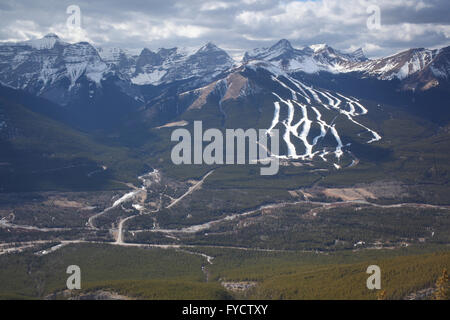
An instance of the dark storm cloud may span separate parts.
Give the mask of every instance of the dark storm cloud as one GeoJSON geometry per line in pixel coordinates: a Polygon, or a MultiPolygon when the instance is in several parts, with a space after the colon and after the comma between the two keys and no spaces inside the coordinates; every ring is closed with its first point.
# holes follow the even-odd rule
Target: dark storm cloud
{"type": "Polygon", "coordinates": [[[411,47],[436,47],[449,45],[450,31],[450,0],[400,0],[396,1],[380,0],[341,0],[287,1],[251,0],[205,1],[194,0],[186,1],[173,0],[155,1],[133,0],[68,1],[64,0],[30,1],[17,1],[3,0],[0,6],[0,41],[14,41],[40,37],[49,32],[55,32],[67,41],[90,41],[101,46],[116,46],[133,49],[184,46],[199,46],[210,40],[234,54],[241,54],[241,50],[270,45],[280,38],[288,38],[296,47],[317,43],[327,43],[341,50],[352,50],[362,46],[369,55],[376,56],[388,54],[411,47]],[[65,9],[70,5],[79,5],[82,13],[82,30],[74,31],[66,27],[67,14],[65,9]],[[366,23],[370,14],[365,10],[372,5],[377,5],[381,11],[381,28],[377,30],[368,30],[366,23]]]}

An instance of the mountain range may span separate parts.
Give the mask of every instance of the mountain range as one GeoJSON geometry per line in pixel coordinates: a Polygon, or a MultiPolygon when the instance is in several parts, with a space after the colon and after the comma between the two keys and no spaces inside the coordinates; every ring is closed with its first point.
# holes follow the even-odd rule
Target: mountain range
{"type": "Polygon", "coordinates": [[[253,61],[266,61],[289,73],[303,72],[309,74],[324,72],[339,74],[351,73],[360,78],[374,78],[382,80],[401,80],[403,89],[417,90],[425,90],[447,82],[450,72],[450,47],[432,50],[420,48],[408,50],[389,57],[377,59],[367,59],[361,48],[351,53],[343,53],[325,44],[311,45],[301,49],[294,48],[287,39],[281,40],[269,48],[259,48],[245,53],[242,61],[236,62],[223,50],[212,43],[208,43],[197,50],[174,48],[167,49],[162,48],[155,52],[145,48],[138,55],[134,55],[126,50],[118,48],[107,49],[97,48],[86,42],[72,44],[62,41],[56,34],[49,34],[40,39],[0,45],[0,83],[11,88],[21,89],[63,105],[67,104],[81,91],[83,86],[87,86],[86,97],[93,98],[104,82],[112,78],[125,94],[136,100],[146,101],[146,95],[138,88],[149,85],[154,86],[165,85],[189,79],[191,89],[207,84],[240,65],[253,61]]]}
{"type": "MultiPolygon", "coordinates": [[[[430,135],[438,134],[441,127],[447,127],[450,120],[450,86],[448,80],[450,70],[449,47],[438,49],[411,49],[386,58],[368,59],[361,49],[346,54],[325,44],[295,48],[284,38],[270,47],[255,49],[245,53],[241,61],[234,61],[226,52],[210,42],[197,49],[170,48],[154,51],[144,48],[138,55],[119,48],[103,49],[86,42],[72,44],[62,41],[56,34],[49,34],[42,39],[0,44],[0,95],[5,106],[0,106],[0,136],[12,151],[16,143],[31,140],[23,137],[26,126],[37,127],[52,121],[57,123],[41,138],[36,158],[26,166],[56,162],[67,163],[89,163],[89,167],[109,167],[109,177],[125,173],[131,180],[141,173],[140,168],[157,164],[170,167],[170,163],[164,161],[170,154],[166,128],[182,125],[190,128],[194,120],[203,120],[205,128],[265,128],[268,133],[279,128],[282,139],[279,157],[284,161],[306,162],[319,170],[337,170],[356,167],[363,159],[373,164],[390,159],[405,141],[414,142],[413,136],[404,139],[402,131],[391,129],[392,121],[408,121],[408,130],[421,132],[428,125],[430,135]],[[89,147],[83,147],[83,157],[70,157],[73,137],[79,135],[88,139],[83,146],[107,146],[103,154],[120,154],[121,165],[110,157],[88,152],[89,147]],[[25,125],[13,105],[19,105],[32,112],[25,125]],[[61,148],[45,144],[53,134],[61,137],[61,148]],[[75,130],[68,139],[60,132],[75,130]],[[55,154],[62,154],[62,159],[54,160],[55,154]],[[134,163],[125,170],[123,163],[134,163]]],[[[7,171],[9,181],[15,181],[14,175],[7,171]]],[[[26,154],[17,151],[17,159],[26,154]]],[[[19,166],[16,171],[30,170],[19,166]]],[[[8,164],[13,160],[4,158],[8,164]]]]}

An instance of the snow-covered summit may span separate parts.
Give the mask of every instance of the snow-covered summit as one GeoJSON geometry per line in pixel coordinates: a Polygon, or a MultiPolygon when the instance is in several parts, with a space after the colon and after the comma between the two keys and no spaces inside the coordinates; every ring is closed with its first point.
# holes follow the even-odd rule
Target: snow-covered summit
{"type": "Polygon", "coordinates": [[[223,50],[218,47],[212,42],[207,42],[206,44],[199,48],[197,52],[208,52],[217,51],[221,51],[223,50]]]}
{"type": "Polygon", "coordinates": [[[245,53],[243,61],[246,62],[253,60],[261,60],[268,61],[288,72],[294,72],[301,71],[309,73],[315,73],[321,71],[326,71],[335,73],[340,71],[347,64],[360,61],[366,59],[362,51],[347,54],[334,49],[326,44],[317,44],[304,47],[300,49],[294,48],[288,40],[282,39],[269,48],[262,48],[253,50],[245,53]]]}
{"type": "Polygon", "coordinates": [[[326,49],[328,47],[327,44],[312,44],[314,45],[310,45],[309,48],[311,48],[314,52],[315,53],[322,50],[326,49]]]}
{"type": "Polygon", "coordinates": [[[28,45],[34,48],[39,50],[48,49],[52,49],[55,45],[57,43],[64,44],[68,44],[64,42],[54,33],[49,33],[42,38],[40,39],[34,39],[21,42],[21,44],[26,45],[28,45]]]}
{"type": "Polygon", "coordinates": [[[128,75],[132,83],[139,85],[146,85],[150,84],[155,85],[196,77],[201,77],[206,80],[211,79],[230,68],[233,64],[233,60],[226,52],[210,42],[209,42],[197,50],[182,48],[174,48],[168,49],[162,48],[155,52],[148,49],[144,49],[136,60],[136,64],[134,68],[130,68],[121,72],[128,75]]]}
{"type": "MultiPolygon", "coordinates": [[[[361,48],[349,53],[345,53],[335,49],[326,44],[316,44],[307,46],[301,49],[294,48],[288,41],[283,39],[272,46],[268,48],[261,48],[246,52],[243,59],[243,63],[248,63],[251,61],[264,61],[269,62],[278,68],[290,73],[296,72],[315,73],[322,71],[333,73],[346,73],[355,72],[360,74],[364,77],[375,77],[381,80],[390,80],[395,79],[404,80],[413,76],[423,82],[427,79],[426,83],[437,83],[440,81],[435,78],[449,78],[450,72],[448,53],[449,49],[445,48],[440,50],[431,50],[422,48],[416,49],[411,49],[385,58],[377,59],[368,59],[361,48]]],[[[414,84],[408,86],[414,86],[414,84]]]]}
{"type": "MultiPolygon", "coordinates": [[[[0,46],[0,83],[13,88],[27,90],[40,95],[56,87],[61,87],[69,91],[77,89],[77,84],[82,78],[94,84],[89,91],[94,91],[95,87],[101,87],[102,80],[110,75],[114,75],[132,85],[156,85],[195,77],[208,81],[229,68],[233,65],[233,61],[226,52],[210,42],[198,49],[187,48],[160,48],[155,52],[145,47],[138,55],[121,48],[97,48],[87,42],[69,43],[63,41],[55,34],[51,33],[42,38],[13,43],[5,43],[0,46]]],[[[54,99],[59,103],[67,103],[67,94],[61,92],[62,100],[54,99]]]]}

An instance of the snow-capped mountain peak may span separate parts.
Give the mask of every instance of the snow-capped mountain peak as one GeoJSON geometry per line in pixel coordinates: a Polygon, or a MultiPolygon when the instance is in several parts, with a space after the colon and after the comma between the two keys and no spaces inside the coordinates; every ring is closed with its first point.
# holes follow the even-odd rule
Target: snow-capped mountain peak
{"type": "Polygon", "coordinates": [[[243,59],[243,63],[253,60],[270,61],[278,66],[282,66],[286,68],[290,68],[289,66],[291,61],[297,60],[302,60],[305,53],[301,50],[295,49],[288,40],[283,39],[268,48],[258,48],[251,51],[245,52],[243,59]]]}
{"type": "Polygon", "coordinates": [[[20,44],[32,46],[31,47],[39,50],[48,49],[52,49],[55,45],[56,43],[65,44],[57,35],[53,33],[49,33],[42,38],[40,39],[34,39],[21,42],[22,43],[20,44]]]}
{"type": "Polygon", "coordinates": [[[130,85],[157,85],[190,78],[196,78],[204,82],[209,81],[232,66],[233,61],[226,52],[210,42],[198,49],[192,50],[173,48],[161,48],[155,52],[145,47],[138,55],[119,48],[96,48],[87,42],[71,43],[64,42],[55,34],[48,34],[42,38],[14,43],[5,43],[0,46],[0,83],[13,88],[27,90],[33,93],[46,96],[48,91],[49,98],[60,104],[66,104],[71,97],[63,91],[78,90],[80,79],[85,79],[95,85],[89,85],[90,96],[94,94],[96,88],[101,87],[101,82],[108,74],[116,76],[130,85]],[[55,95],[55,86],[60,93],[55,95]]]}
{"type": "Polygon", "coordinates": [[[320,51],[324,50],[329,47],[328,46],[327,44],[313,44],[315,45],[311,45],[308,47],[314,51],[314,53],[316,53],[320,51]]]}
{"type": "Polygon", "coordinates": [[[220,73],[225,71],[233,65],[233,61],[227,53],[212,43],[209,42],[195,51],[182,48],[172,48],[168,49],[162,48],[155,52],[148,49],[144,49],[139,56],[136,61],[135,67],[128,70],[124,70],[122,73],[128,74],[133,84],[146,85],[150,84],[155,85],[191,78],[202,77],[204,81],[211,79],[220,73]]]}
{"type": "Polygon", "coordinates": [[[198,53],[203,52],[220,51],[222,50],[216,46],[213,42],[207,42],[205,45],[198,49],[200,50],[197,51],[198,53]]]}
{"type": "Polygon", "coordinates": [[[60,38],[54,33],[50,33],[46,34],[43,38],[50,39],[55,39],[59,40],[60,38]]]}
{"type": "Polygon", "coordinates": [[[335,73],[340,71],[347,64],[355,62],[362,61],[366,59],[361,49],[351,54],[343,53],[334,49],[326,44],[317,44],[308,46],[301,49],[297,49],[292,46],[288,40],[282,39],[269,48],[256,49],[250,52],[246,52],[243,59],[244,63],[253,60],[257,60],[268,61],[288,72],[298,72],[302,71],[308,73],[316,73],[320,71],[326,71],[335,73]]]}
{"type": "Polygon", "coordinates": [[[274,45],[268,48],[255,49],[244,54],[243,62],[248,63],[252,61],[266,61],[289,73],[297,72],[316,73],[323,71],[333,73],[346,73],[355,72],[360,74],[364,77],[375,77],[381,80],[390,80],[395,79],[404,80],[413,76],[421,79],[408,84],[405,88],[416,88],[420,83],[427,88],[440,84],[438,78],[449,78],[448,50],[444,49],[438,50],[432,50],[420,48],[407,50],[385,58],[371,60],[367,58],[361,48],[349,53],[345,53],[335,49],[326,44],[320,44],[310,45],[301,49],[293,48],[287,40],[280,40],[274,45]]]}
{"type": "Polygon", "coordinates": [[[431,64],[437,55],[437,50],[430,50],[422,48],[418,48],[416,49],[410,49],[385,58],[371,60],[367,60],[349,65],[342,71],[347,72],[361,72],[367,76],[373,76],[383,80],[390,80],[395,79],[403,80],[424,69],[431,64]]]}
{"type": "Polygon", "coordinates": [[[26,90],[39,95],[49,94],[54,101],[61,104],[67,104],[69,97],[68,93],[75,89],[78,81],[82,76],[99,86],[103,77],[108,70],[107,64],[102,60],[97,51],[92,45],[86,42],[81,42],[72,44],[64,42],[55,34],[49,34],[40,39],[35,39],[17,43],[11,43],[0,46],[0,83],[13,88],[26,90]],[[65,92],[56,94],[54,92],[65,92]]]}
{"type": "Polygon", "coordinates": [[[273,51],[278,50],[292,50],[294,49],[289,41],[285,39],[282,39],[277,42],[277,43],[272,46],[271,46],[269,50],[273,51]]]}
{"type": "Polygon", "coordinates": [[[127,50],[121,48],[115,47],[108,48],[96,47],[96,49],[98,53],[104,62],[109,63],[119,63],[121,59],[125,58],[129,58],[133,55],[127,50]]]}
{"type": "Polygon", "coordinates": [[[358,49],[351,53],[351,55],[355,57],[357,60],[362,61],[368,60],[364,53],[362,48],[358,48],[358,49]]]}

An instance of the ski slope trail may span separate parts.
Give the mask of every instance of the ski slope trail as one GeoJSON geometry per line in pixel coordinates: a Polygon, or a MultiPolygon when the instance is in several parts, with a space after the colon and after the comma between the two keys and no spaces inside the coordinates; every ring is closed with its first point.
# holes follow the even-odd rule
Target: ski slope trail
{"type": "Polygon", "coordinates": [[[311,161],[316,158],[333,164],[336,169],[341,168],[339,161],[346,152],[351,153],[347,148],[351,146],[349,143],[345,144],[341,137],[342,121],[348,120],[352,126],[360,127],[364,131],[357,136],[370,137],[364,142],[369,144],[383,139],[379,133],[354,119],[368,114],[368,109],[360,103],[358,99],[339,93],[333,93],[310,86],[287,75],[270,77],[274,82],[289,92],[289,98],[279,92],[271,92],[275,98],[274,105],[274,113],[270,126],[266,131],[269,136],[276,127],[282,131],[282,139],[286,147],[286,154],[271,154],[272,157],[276,157],[281,159],[311,161]],[[340,124],[335,123],[336,119],[341,115],[340,124]],[[327,138],[327,146],[322,142],[327,138]],[[330,146],[330,141],[334,142],[330,146]]]}

